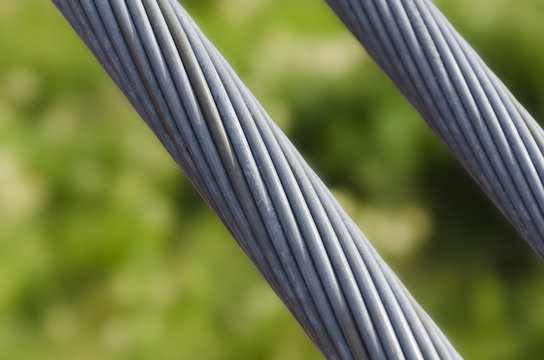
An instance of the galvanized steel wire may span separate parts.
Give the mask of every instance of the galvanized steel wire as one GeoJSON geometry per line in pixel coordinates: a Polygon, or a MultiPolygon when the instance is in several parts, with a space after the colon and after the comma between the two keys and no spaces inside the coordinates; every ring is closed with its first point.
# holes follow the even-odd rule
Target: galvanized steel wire
{"type": "Polygon", "coordinates": [[[173,157],[208,204],[217,214],[240,245],[326,357],[332,359],[456,359],[461,358],[443,334],[416,302],[293,146],[178,2],[174,0],[53,0],[61,11],[173,157]]]}
{"type": "Polygon", "coordinates": [[[331,7],[424,118],[427,122],[536,252],[544,259],[544,188],[542,180],[544,176],[544,133],[540,126],[514,97],[430,0],[326,0],[331,7]]]}

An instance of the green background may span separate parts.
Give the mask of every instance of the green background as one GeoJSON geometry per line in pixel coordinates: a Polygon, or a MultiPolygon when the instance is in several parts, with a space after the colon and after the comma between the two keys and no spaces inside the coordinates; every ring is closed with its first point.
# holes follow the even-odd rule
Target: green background
{"type": "MultiPolygon", "coordinates": [[[[0,359],[320,359],[321,356],[220,223],[202,201],[168,155],[50,1],[2,0],[0,4],[0,359]]],[[[323,179],[331,187],[348,212],[466,359],[541,359],[544,355],[544,264],[521,239],[322,1],[316,0],[192,0],[182,2],[323,179]]],[[[536,118],[544,120],[544,3],[540,0],[441,0],[436,3],[536,118]]]]}

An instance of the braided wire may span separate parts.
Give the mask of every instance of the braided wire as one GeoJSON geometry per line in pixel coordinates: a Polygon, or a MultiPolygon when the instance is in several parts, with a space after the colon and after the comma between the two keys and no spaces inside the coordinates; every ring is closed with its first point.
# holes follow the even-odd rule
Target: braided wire
{"type": "Polygon", "coordinates": [[[208,204],[216,213],[323,354],[330,359],[457,359],[461,358],[443,334],[417,303],[293,146],[178,2],[174,0],[52,0],[57,6],[179,165],[208,204]]]}
{"type": "Polygon", "coordinates": [[[430,0],[326,0],[331,7],[424,118],[431,127],[540,257],[544,258],[544,188],[542,180],[544,175],[544,134],[542,129],[430,0]]]}

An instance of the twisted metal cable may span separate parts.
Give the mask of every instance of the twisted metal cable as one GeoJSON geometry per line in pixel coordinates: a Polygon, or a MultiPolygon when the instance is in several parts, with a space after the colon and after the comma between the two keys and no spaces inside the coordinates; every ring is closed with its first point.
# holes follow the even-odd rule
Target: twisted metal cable
{"type": "Polygon", "coordinates": [[[52,0],[57,6],[157,136],[208,204],[217,214],[246,253],[326,357],[332,359],[456,359],[460,357],[439,329],[417,303],[289,141],[177,1],[173,0],[52,0]]]}
{"type": "Polygon", "coordinates": [[[544,259],[544,187],[542,182],[544,175],[544,134],[542,129],[448,21],[430,0],[326,0],[331,7],[424,118],[462,164],[536,252],[544,259]]]}

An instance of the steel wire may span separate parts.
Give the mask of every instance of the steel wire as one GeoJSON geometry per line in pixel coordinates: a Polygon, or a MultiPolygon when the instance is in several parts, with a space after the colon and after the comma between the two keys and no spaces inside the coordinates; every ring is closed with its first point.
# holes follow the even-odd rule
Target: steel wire
{"type": "Polygon", "coordinates": [[[432,2],[428,0],[325,0],[331,7],[424,118],[462,164],[540,257],[544,258],[544,165],[542,128],[518,102],[432,2]]]}
{"type": "Polygon", "coordinates": [[[215,48],[206,38],[180,4],[174,0],[78,0],[52,0],[57,6],[156,135],[208,204],[216,213],[324,355],[330,359],[455,359],[461,358],[438,328],[420,307],[316,175],[215,48]]]}

